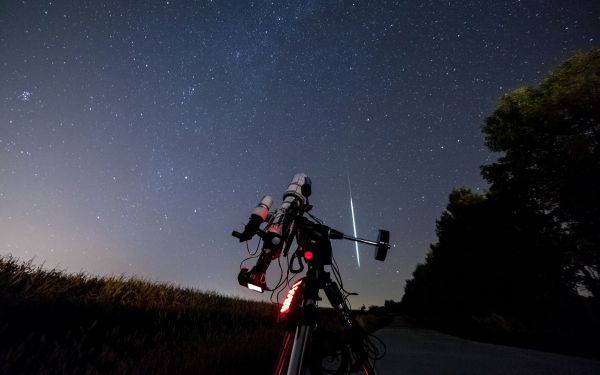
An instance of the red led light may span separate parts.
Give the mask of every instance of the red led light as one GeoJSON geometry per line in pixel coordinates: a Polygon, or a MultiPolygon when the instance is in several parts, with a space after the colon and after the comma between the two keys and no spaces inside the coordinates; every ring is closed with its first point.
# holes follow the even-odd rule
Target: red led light
{"type": "Polygon", "coordinates": [[[314,257],[314,255],[312,251],[305,251],[304,254],[305,259],[308,260],[312,260],[314,257]]]}
{"type": "Polygon", "coordinates": [[[288,293],[281,307],[280,312],[282,314],[287,313],[293,300],[295,294],[297,290],[302,282],[302,280],[300,280],[294,284],[288,292],[288,293]]]}

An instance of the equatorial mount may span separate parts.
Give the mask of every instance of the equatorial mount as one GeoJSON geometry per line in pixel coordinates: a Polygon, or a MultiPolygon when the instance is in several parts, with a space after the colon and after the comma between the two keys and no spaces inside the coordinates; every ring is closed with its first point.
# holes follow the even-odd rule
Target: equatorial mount
{"type": "Polygon", "coordinates": [[[266,283],[266,272],[272,260],[276,259],[283,253],[286,257],[294,239],[298,245],[298,249],[294,253],[295,257],[301,254],[310,267],[318,264],[323,265],[330,265],[332,256],[330,240],[344,239],[369,245],[375,246],[374,258],[379,261],[384,261],[390,248],[389,241],[389,232],[385,230],[379,230],[377,241],[373,241],[345,234],[321,223],[314,222],[303,216],[313,207],[307,202],[312,190],[310,178],[304,174],[296,174],[283,196],[283,202],[277,210],[270,212],[273,201],[272,196],[265,196],[254,209],[242,233],[233,230],[232,236],[238,238],[240,242],[248,241],[256,235],[261,237],[263,244],[262,249],[256,264],[252,269],[242,268],[238,276],[238,281],[241,285],[260,292],[268,289],[266,283]],[[259,227],[266,222],[263,230],[259,227]]]}

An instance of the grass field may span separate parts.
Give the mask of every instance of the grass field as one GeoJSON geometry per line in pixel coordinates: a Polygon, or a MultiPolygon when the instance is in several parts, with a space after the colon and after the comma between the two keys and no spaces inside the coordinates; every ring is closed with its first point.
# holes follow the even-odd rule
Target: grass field
{"type": "Polygon", "coordinates": [[[46,271],[29,263],[20,263],[11,257],[2,257],[0,263],[0,373],[14,374],[21,373],[154,373],[170,374],[181,373],[221,374],[226,373],[269,373],[279,344],[280,332],[274,323],[277,306],[271,304],[248,301],[125,277],[94,277],[84,274],[67,274],[56,270],[46,271]]]}
{"type": "MultiPolygon", "coordinates": [[[[91,374],[103,373],[134,374],[209,374],[270,373],[283,333],[274,322],[278,307],[272,304],[249,301],[127,277],[96,277],[85,274],[68,274],[62,271],[42,269],[7,256],[0,258],[0,374],[40,373],[91,374]]],[[[371,329],[385,324],[384,320],[363,315],[358,318],[371,329]]],[[[325,319],[332,314],[324,312],[325,319]]]]}

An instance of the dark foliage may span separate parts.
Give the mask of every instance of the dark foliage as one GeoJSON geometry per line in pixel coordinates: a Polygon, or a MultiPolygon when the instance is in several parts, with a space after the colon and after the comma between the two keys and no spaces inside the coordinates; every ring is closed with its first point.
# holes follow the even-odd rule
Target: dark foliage
{"type": "Polygon", "coordinates": [[[487,194],[476,194],[467,189],[457,189],[450,194],[447,209],[437,222],[438,243],[432,245],[424,264],[418,265],[411,280],[407,281],[401,308],[422,322],[465,332],[470,331],[505,340],[588,355],[600,356],[592,341],[600,335],[600,239],[600,49],[575,54],[550,75],[539,87],[519,89],[503,98],[493,115],[486,119],[483,129],[488,147],[503,154],[496,163],[482,167],[482,173],[491,185],[487,194]]]}
{"type": "Polygon", "coordinates": [[[599,49],[584,53],[576,53],[555,71],[537,88],[520,89],[503,98],[496,112],[487,119],[483,129],[489,149],[505,153],[496,163],[482,167],[482,174],[491,184],[490,191],[501,198],[515,210],[531,212],[543,216],[544,222],[538,237],[555,236],[561,241],[564,255],[569,258],[568,277],[572,283],[581,285],[596,298],[600,298],[600,53],[599,49]]]}

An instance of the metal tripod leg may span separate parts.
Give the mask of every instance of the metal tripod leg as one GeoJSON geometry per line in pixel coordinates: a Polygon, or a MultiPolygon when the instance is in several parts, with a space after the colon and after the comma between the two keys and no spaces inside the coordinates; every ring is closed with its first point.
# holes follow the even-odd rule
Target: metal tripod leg
{"type": "Polygon", "coordinates": [[[345,328],[351,335],[350,347],[352,348],[352,352],[357,356],[364,373],[369,375],[373,375],[377,374],[372,363],[369,359],[368,354],[365,349],[363,341],[366,335],[358,323],[345,301],[338,285],[333,280],[327,280],[322,286],[329,301],[337,313],[345,328]]]}
{"type": "Polygon", "coordinates": [[[305,351],[309,336],[312,329],[309,325],[299,325],[296,329],[291,354],[287,375],[294,375],[303,374],[303,365],[305,357],[305,351]]]}
{"type": "Polygon", "coordinates": [[[293,344],[291,348],[289,363],[287,367],[287,375],[300,375],[305,373],[307,357],[306,352],[309,339],[312,332],[316,324],[316,301],[318,298],[318,283],[313,282],[306,280],[306,284],[302,291],[302,298],[301,315],[298,320],[293,336],[293,344]]]}
{"type": "Polygon", "coordinates": [[[276,365],[273,372],[273,375],[283,375],[287,373],[287,366],[293,343],[294,336],[292,332],[286,331],[283,342],[278,355],[276,365]]]}

